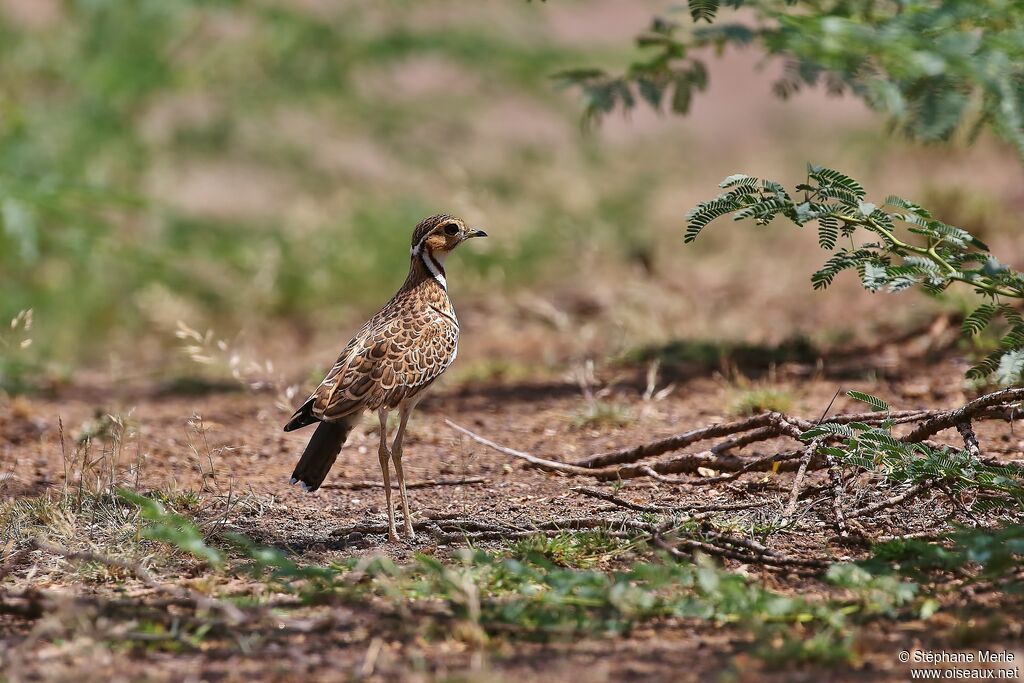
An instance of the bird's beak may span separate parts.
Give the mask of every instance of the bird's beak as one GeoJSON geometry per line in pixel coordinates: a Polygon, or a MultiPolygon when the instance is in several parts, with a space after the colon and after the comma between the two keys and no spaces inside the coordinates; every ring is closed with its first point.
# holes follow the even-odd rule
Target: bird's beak
{"type": "Polygon", "coordinates": [[[488,236],[486,232],[482,230],[472,230],[468,235],[469,238],[475,238],[486,237],[488,236]]]}

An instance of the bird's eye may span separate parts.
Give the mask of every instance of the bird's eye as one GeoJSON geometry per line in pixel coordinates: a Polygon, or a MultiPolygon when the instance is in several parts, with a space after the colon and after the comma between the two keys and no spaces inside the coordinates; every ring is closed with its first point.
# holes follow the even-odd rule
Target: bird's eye
{"type": "Polygon", "coordinates": [[[444,233],[449,236],[454,236],[458,234],[459,230],[459,226],[454,223],[450,223],[445,226],[444,233]]]}

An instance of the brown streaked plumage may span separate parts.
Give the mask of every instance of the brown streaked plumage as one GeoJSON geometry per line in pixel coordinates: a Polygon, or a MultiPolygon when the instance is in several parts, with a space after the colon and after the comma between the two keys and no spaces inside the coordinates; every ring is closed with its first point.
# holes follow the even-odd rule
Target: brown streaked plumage
{"type": "Polygon", "coordinates": [[[458,218],[442,214],[423,219],[413,231],[409,274],[404,284],[385,306],[364,325],[344,349],[326,377],[285,426],[285,432],[320,422],[294,471],[291,480],[310,492],[319,488],[350,433],[364,412],[377,411],[382,426],[378,454],[383,476],[388,509],[389,539],[398,540],[391,500],[389,461],[394,464],[399,484],[406,536],[414,537],[408,506],[402,463],[402,444],[409,415],[424,392],[456,359],[460,325],[448,295],[444,265],[447,255],[466,239],[487,236],[483,231],[470,229],[458,218]],[[392,410],[399,410],[400,420],[393,446],[387,446],[387,417],[392,410]]]}

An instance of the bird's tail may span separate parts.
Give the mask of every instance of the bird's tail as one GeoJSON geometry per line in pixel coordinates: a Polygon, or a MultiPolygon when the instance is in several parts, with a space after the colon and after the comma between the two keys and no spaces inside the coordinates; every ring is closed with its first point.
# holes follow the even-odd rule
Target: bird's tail
{"type": "Polygon", "coordinates": [[[291,479],[292,484],[299,483],[306,492],[317,491],[334,463],[349,435],[358,421],[358,415],[347,417],[339,421],[319,423],[293,472],[291,479]]]}

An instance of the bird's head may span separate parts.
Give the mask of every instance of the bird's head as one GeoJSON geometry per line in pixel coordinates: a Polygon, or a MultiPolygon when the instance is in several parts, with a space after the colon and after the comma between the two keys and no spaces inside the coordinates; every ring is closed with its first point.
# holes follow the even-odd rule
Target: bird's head
{"type": "Polygon", "coordinates": [[[439,214],[425,219],[418,224],[413,232],[411,246],[411,254],[413,258],[420,257],[427,253],[442,266],[448,254],[462,243],[472,238],[488,236],[484,231],[468,228],[463,220],[446,214],[439,214]]]}

